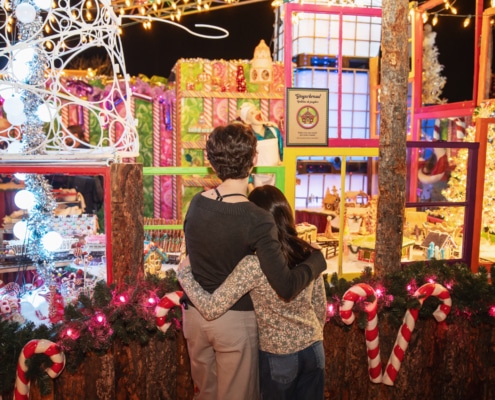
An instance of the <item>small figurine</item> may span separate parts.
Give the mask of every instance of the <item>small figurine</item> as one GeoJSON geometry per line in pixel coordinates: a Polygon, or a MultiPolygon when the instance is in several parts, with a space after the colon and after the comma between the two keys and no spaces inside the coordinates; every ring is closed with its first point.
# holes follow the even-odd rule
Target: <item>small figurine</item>
{"type": "MultiPolygon", "coordinates": [[[[257,150],[258,152],[258,159],[257,166],[278,166],[283,158],[283,141],[281,133],[277,126],[273,123],[264,121],[260,110],[253,103],[245,102],[238,111],[239,120],[244,123],[251,126],[258,140],[257,150]]],[[[267,184],[274,185],[275,179],[274,174],[255,174],[253,177],[255,187],[267,184]]]]}

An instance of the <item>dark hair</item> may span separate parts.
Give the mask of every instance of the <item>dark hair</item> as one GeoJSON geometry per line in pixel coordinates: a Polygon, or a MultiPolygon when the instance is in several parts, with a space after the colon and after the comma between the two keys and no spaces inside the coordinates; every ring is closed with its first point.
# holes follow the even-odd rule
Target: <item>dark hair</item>
{"type": "Polygon", "coordinates": [[[278,237],[282,247],[282,250],[288,261],[290,267],[293,267],[306,259],[311,251],[315,250],[309,243],[298,237],[292,210],[284,194],[279,189],[274,186],[268,185],[257,187],[248,195],[249,200],[258,206],[268,211],[273,215],[278,231],[278,237]]]}
{"type": "Polygon", "coordinates": [[[79,139],[83,141],[85,141],[84,129],[83,128],[81,125],[72,125],[67,127],[68,131],[79,139]]]}
{"type": "Polygon", "coordinates": [[[253,166],[253,160],[256,153],[256,148],[257,140],[250,126],[238,123],[233,123],[226,126],[219,126],[215,128],[209,136],[206,145],[207,158],[220,179],[224,181],[227,179],[242,179],[248,177],[253,166]]]}

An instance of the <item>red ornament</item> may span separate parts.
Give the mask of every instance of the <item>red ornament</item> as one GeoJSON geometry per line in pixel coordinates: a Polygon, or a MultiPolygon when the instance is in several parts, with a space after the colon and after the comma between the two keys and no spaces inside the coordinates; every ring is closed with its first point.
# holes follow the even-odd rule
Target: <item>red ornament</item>
{"type": "Polygon", "coordinates": [[[237,68],[236,80],[237,86],[237,91],[240,92],[246,92],[246,81],[243,67],[241,66],[243,65],[239,65],[237,68]]]}

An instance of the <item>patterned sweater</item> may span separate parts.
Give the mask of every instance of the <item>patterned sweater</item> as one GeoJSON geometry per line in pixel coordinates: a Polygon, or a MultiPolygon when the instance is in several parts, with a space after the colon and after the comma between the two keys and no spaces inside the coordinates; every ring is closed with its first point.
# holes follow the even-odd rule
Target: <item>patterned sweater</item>
{"type": "Polygon", "coordinates": [[[288,354],[303,350],[315,342],[323,339],[323,328],[326,318],[326,301],[323,280],[321,275],[292,300],[287,302],[281,299],[271,287],[260,267],[257,256],[245,256],[220,287],[211,294],[203,289],[194,279],[190,265],[179,269],[177,276],[183,288],[192,302],[205,319],[210,320],[217,318],[227,311],[241,297],[249,291],[253,302],[258,324],[260,350],[276,354],[288,354]]]}

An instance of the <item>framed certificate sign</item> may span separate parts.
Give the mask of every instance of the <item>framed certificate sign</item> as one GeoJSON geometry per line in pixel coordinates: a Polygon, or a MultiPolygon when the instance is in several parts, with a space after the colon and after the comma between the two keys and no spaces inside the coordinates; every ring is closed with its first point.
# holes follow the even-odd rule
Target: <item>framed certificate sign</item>
{"type": "Polygon", "coordinates": [[[286,146],[328,146],[328,106],[329,93],[328,89],[302,88],[287,88],[286,141],[286,146]]]}

